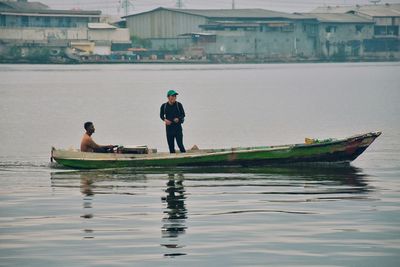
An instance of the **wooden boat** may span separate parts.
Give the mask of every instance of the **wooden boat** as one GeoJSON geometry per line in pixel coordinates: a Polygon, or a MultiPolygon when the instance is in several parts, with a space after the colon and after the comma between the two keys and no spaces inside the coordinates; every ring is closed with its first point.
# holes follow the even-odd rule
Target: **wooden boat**
{"type": "Polygon", "coordinates": [[[276,146],[244,147],[225,149],[212,149],[192,150],[185,153],[170,154],[165,152],[158,153],[151,150],[146,150],[146,154],[102,153],[94,153],[82,152],[75,150],[63,150],[52,148],[51,159],[66,167],[80,169],[124,168],[125,167],[166,167],[189,166],[267,166],[281,164],[326,163],[349,163],[354,160],[367,149],[376,138],[381,135],[381,132],[369,132],[371,133],[357,135],[347,138],[334,140],[330,139],[320,141],[318,140],[306,139],[307,143],[299,144],[276,146]]]}

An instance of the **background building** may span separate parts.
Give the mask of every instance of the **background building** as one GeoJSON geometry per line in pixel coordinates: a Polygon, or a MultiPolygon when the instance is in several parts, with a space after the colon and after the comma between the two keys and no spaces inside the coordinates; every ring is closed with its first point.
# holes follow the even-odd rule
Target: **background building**
{"type": "Polygon", "coordinates": [[[30,2],[22,0],[12,1],[2,0],[0,3],[0,27],[14,27],[18,28],[23,27],[54,27],[73,28],[86,27],[88,23],[99,22],[101,11],[61,10],[57,10],[49,9],[48,6],[38,2],[30,2]]]}
{"type": "Polygon", "coordinates": [[[131,36],[142,38],[156,39],[157,38],[175,38],[180,35],[186,33],[200,31],[200,25],[206,24],[207,20],[206,13],[210,12],[206,10],[197,10],[175,9],[163,8],[161,7],[150,11],[131,15],[124,17],[126,20],[126,25],[130,32],[131,36]]]}
{"type": "Polygon", "coordinates": [[[25,0],[11,1],[0,0],[0,46],[0,50],[6,50],[5,46],[15,46],[22,47],[26,50],[41,47],[51,47],[53,51],[60,51],[60,48],[74,47],[76,45],[80,47],[86,47],[85,51],[89,53],[95,53],[106,54],[110,53],[113,43],[130,45],[129,31],[126,29],[121,29],[105,23],[100,23],[101,11],[61,10],[54,10],[45,5],[38,2],[29,2],[25,0]]]}
{"type": "Polygon", "coordinates": [[[319,56],[326,58],[343,59],[347,57],[351,57],[356,58],[364,55],[365,47],[365,41],[373,38],[374,26],[373,20],[353,14],[331,13],[310,13],[305,15],[313,17],[318,20],[318,52],[319,56]]]}
{"type": "Polygon", "coordinates": [[[369,40],[365,40],[364,45],[365,49],[364,54],[373,57],[384,57],[400,59],[400,37],[399,33],[400,21],[400,4],[385,4],[381,5],[368,5],[358,6],[320,7],[312,11],[314,13],[330,13],[355,14],[364,18],[371,19],[374,23],[373,37],[369,40]]]}
{"type": "MultiPolygon", "coordinates": [[[[132,15],[125,17],[131,36],[148,39],[157,44],[167,40],[171,48],[177,49],[180,47],[172,47],[174,44],[185,43],[181,41],[182,36],[195,35],[203,36],[211,33],[217,37],[201,44],[207,54],[244,54],[259,57],[276,57],[283,58],[300,56],[305,57],[314,57],[317,43],[316,19],[307,17],[302,15],[292,14],[261,9],[250,9],[200,10],[159,8],[148,12],[132,15]]],[[[196,47],[200,44],[195,42],[196,47]]]]}
{"type": "Polygon", "coordinates": [[[320,7],[309,13],[287,13],[261,9],[177,9],[160,7],[146,12],[125,16],[123,20],[102,15],[100,11],[62,10],[54,10],[38,2],[29,2],[25,0],[0,0],[0,56],[8,53],[4,47],[45,48],[43,47],[62,48],[82,56],[91,55],[117,55],[121,58],[127,56],[150,60],[162,59],[175,60],[254,61],[262,62],[277,61],[343,60],[400,60],[400,4],[391,4],[358,6],[320,7]],[[120,28],[119,25],[126,25],[127,28],[120,28]]]}

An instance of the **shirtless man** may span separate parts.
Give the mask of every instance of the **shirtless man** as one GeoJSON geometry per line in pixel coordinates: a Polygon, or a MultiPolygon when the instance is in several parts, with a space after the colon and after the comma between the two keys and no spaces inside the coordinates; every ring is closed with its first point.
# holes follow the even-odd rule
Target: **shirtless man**
{"type": "Polygon", "coordinates": [[[91,136],[95,131],[95,130],[94,126],[92,122],[86,122],[84,125],[86,132],[82,137],[81,146],[80,148],[81,152],[91,152],[104,153],[108,153],[113,152],[114,145],[107,145],[103,146],[96,143],[94,141],[91,136]]]}

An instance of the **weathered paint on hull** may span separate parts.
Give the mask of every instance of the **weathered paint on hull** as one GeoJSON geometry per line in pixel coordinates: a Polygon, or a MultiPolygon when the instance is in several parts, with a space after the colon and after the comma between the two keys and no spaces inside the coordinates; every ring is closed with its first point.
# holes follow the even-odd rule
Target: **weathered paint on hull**
{"type": "Polygon", "coordinates": [[[371,133],[368,134],[333,142],[309,145],[294,145],[280,149],[237,151],[233,151],[229,153],[216,153],[197,155],[190,157],[185,156],[177,157],[155,158],[117,159],[95,160],[68,158],[61,158],[53,157],[57,162],[67,167],[82,169],[116,168],[131,167],[154,167],[187,166],[259,166],[281,164],[306,163],[326,163],[351,162],[364,152],[368,147],[381,133],[371,133]]]}

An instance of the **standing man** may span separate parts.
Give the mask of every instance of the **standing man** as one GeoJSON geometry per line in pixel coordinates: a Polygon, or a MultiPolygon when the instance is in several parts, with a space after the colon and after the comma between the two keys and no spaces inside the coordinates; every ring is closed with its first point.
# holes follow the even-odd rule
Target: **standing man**
{"type": "Polygon", "coordinates": [[[170,153],[175,153],[175,138],[181,153],[185,153],[186,151],[183,144],[183,135],[182,124],[184,121],[185,116],[185,112],[182,104],[176,101],[178,93],[173,90],[169,90],[167,93],[168,102],[161,105],[160,112],[160,116],[161,120],[165,123],[166,127],[166,131],[167,139],[168,144],[170,153]]]}

